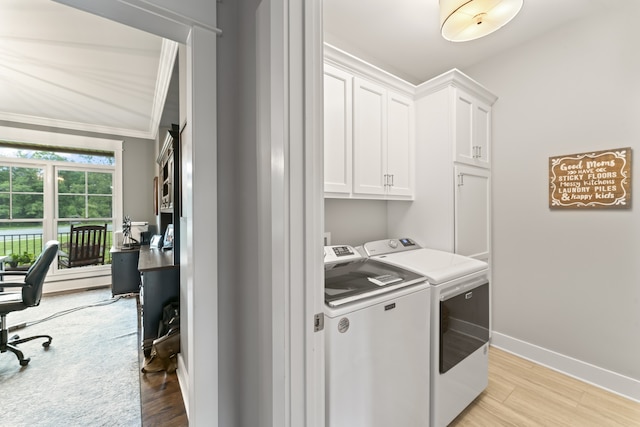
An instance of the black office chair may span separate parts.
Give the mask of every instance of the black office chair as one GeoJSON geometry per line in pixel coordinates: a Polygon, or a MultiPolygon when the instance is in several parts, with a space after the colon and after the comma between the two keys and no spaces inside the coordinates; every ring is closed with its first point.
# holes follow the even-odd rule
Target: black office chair
{"type": "Polygon", "coordinates": [[[21,339],[15,337],[10,342],[8,339],[8,331],[6,321],[6,315],[11,312],[24,310],[29,307],[34,307],[39,305],[41,299],[43,286],[46,275],[53,260],[57,257],[59,246],[59,241],[51,240],[46,243],[42,252],[26,272],[12,271],[0,271],[0,277],[5,276],[13,276],[17,275],[24,276],[24,283],[12,282],[3,282],[1,287],[6,288],[16,287],[21,289],[21,293],[17,292],[9,293],[4,292],[0,294],[0,353],[4,353],[8,350],[14,353],[18,358],[21,366],[26,366],[29,362],[31,358],[25,358],[22,352],[15,345],[40,338],[48,340],[42,344],[45,348],[49,347],[53,337],[46,335],[39,335],[21,339]]]}

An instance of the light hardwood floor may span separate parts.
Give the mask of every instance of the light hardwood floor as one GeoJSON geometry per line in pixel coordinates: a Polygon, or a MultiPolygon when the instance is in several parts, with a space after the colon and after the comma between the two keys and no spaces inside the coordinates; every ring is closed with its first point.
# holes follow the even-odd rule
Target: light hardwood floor
{"type": "Polygon", "coordinates": [[[489,384],[486,390],[462,413],[449,426],[495,427],[500,426],[574,426],[587,427],[640,426],[640,404],[528,361],[491,346],[489,356],[489,384]]]}

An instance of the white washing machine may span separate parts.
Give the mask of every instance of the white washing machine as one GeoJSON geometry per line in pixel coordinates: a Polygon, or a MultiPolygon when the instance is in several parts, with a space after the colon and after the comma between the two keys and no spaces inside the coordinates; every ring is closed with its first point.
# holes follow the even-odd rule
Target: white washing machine
{"type": "Polygon", "coordinates": [[[423,363],[429,356],[429,323],[430,287],[423,276],[407,270],[363,257],[350,246],[325,246],[325,399],[327,427],[360,427],[429,426],[429,367],[423,363]]]}
{"type": "Polygon", "coordinates": [[[369,242],[363,245],[363,250],[370,258],[426,276],[432,288],[431,303],[431,357],[429,362],[431,383],[430,392],[430,410],[431,426],[436,427],[446,426],[470,404],[488,386],[488,347],[490,332],[490,314],[488,264],[475,259],[451,253],[421,247],[408,237],[369,242]]]}

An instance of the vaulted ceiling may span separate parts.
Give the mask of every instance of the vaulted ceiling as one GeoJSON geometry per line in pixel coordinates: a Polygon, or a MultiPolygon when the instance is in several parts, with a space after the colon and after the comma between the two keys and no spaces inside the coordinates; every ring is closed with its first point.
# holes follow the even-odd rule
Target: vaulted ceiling
{"type": "Polygon", "coordinates": [[[153,139],[160,124],[175,61],[177,45],[161,38],[48,0],[1,0],[0,5],[0,120],[114,135],[153,139]]]}

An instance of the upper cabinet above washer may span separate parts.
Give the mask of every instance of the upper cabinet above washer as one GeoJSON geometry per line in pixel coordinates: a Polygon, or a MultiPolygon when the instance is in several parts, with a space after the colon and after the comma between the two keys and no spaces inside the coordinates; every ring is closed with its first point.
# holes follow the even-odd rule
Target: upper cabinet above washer
{"type": "Polygon", "coordinates": [[[415,131],[413,94],[415,87],[341,51],[325,46],[324,83],[324,185],[325,197],[344,198],[398,200],[412,200],[414,195],[415,145],[415,131]]]}

